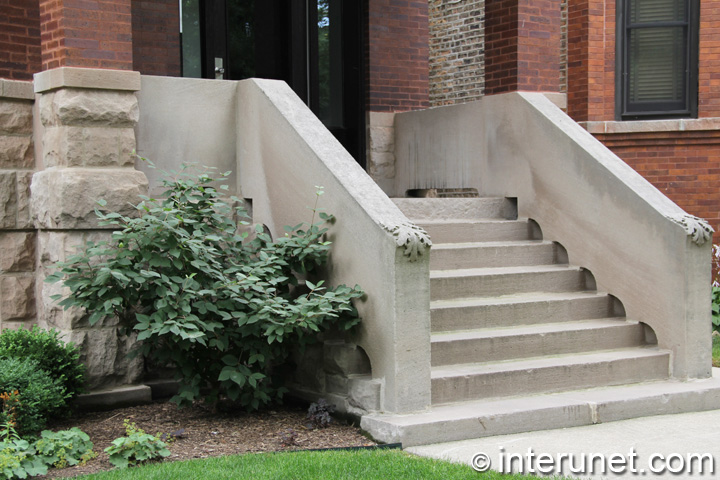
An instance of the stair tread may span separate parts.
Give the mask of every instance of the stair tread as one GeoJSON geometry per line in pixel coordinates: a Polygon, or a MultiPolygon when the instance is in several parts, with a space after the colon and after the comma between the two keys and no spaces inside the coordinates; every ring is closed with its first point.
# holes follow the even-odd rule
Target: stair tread
{"type": "Polygon", "coordinates": [[[594,291],[584,291],[574,292],[542,292],[520,293],[515,294],[491,297],[476,297],[457,299],[444,299],[430,301],[431,309],[462,307],[478,307],[492,305],[500,305],[523,304],[540,302],[561,301],[590,298],[607,297],[607,294],[594,291]]]}
{"type": "Polygon", "coordinates": [[[447,342],[463,340],[478,340],[490,338],[509,337],[524,335],[540,335],[561,332],[578,331],[611,328],[625,328],[639,324],[623,317],[613,317],[609,318],[581,320],[527,325],[488,328],[439,332],[432,333],[431,342],[447,342]]]}
{"type": "Polygon", "coordinates": [[[720,392],[720,372],[714,371],[713,378],[688,382],[667,379],[621,385],[597,387],[551,393],[541,393],[510,397],[502,397],[434,405],[427,411],[409,414],[366,414],[364,418],[374,418],[398,425],[417,425],[451,420],[477,418],[485,416],[502,416],[524,411],[540,411],[550,408],[568,409],[580,405],[593,405],[611,402],[626,402],[630,399],[638,399],[712,390],[720,392]]]}
{"type": "Polygon", "coordinates": [[[547,368],[596,363],[608,361],[668,355],[670,351],[658,349],[654,346],[645,346],[602,351],[526,358],[514,360],[507,360],[495,362],[459,364],[431,367],[431,379],[458,377],[473,375],[493,374],[501,372],[508,372],[526,370],[537,370],[541,368],[547,368]]]}
{"type": "Polygon", "coordinates": [[[513,219],[491,218],[492,217],[484,218],[469,219],[457,218],[448,218],[438,219],[424,218],[408,217],[412,222],[422,226],[426,225],[429,226],[459,224],[476,224],[480,225],[491,224],[502,224],[523,223],[527,223],[528,219],[524,218],[513,219]]]}
{"type": "Polygon", "coordinates": [[[561,264],[553,264],[549,265],[537,265],[523,266],[501,267],[485,267],[464,269],[434,270],[430,270],[430,278],[454,278],[493,275],[496,275],[555,272],[562,271],[570,271],[577,272],[582,269],[571,265],[561,264]]]}
{"type": "Polygon", "coordinates": [[[433,244],[432,249],[435,250],[444,250],[461,249],[474,248],[497,247],[517,247],[526,246],[530,247],[535,246],[552,246],[554,242],[543,240],[507,240],[505,241],[468,242],[453,242],[433,244]]]}

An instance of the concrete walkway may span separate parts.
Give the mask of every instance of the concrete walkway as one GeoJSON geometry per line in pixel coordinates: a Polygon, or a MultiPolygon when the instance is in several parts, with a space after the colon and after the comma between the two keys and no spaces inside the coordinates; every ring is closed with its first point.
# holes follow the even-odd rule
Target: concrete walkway
{"type": "Polygon", "coordinates": [[[580,478],[602,478],[631,477],[687,479],[720,477],[720,410],[713,411],[648,417],[596,425],[492,437],[407,448],[409,453],[469,464],[478,453],[488,457],[475,457],[476,466],[486,468],[488,459],[493,470],[508,472],[508,461],[512,457],[513,471],[518,471],[521,457],[523,473],[547,474],[580,478]],[[699,455],[706,455],[701,463],[699,455]],[[699,457],[687,456],[695,454],[699,457]]]}

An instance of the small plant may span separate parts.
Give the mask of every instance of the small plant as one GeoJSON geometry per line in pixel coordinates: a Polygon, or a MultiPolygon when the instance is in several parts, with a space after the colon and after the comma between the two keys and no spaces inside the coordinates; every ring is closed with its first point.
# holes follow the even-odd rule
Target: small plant
{"type": "Polygon", "coordinates": [[[125,468],[153,460],[169,456],[170,454],[166,444],[160,440],[159,436],[154,436],[146,433],[135,424],[126,419],[124,425],[126,432],[126,436],[113,440],[112,445],[104,450],[108,454],[110,463],[119,468],[125,468]]]}
{"type": "Polygon", "coordinates": [[[63,281],[71,293],[59,303],[66,307],[84,307],[88,312],[91,326],[104,317],[117,317],[126,328],[137,333],[141,352],[161,364],[174,366],[181,387],[174,400],[183,406],[201,398],[214,407],[225,397],[251,411],[280,398],[286,390],[277,381],[279,367],[286,361],[293,347],[301,347],[314,341],[318,333],[331,329],[348,330],[360,321],[351,300],[363,296],[362,290],[341,285],[334,289],[313,278],[327,261],[330,243],[326,241],[324,223],[333,217],[318,211],[317,200],[323,192],[318,189],[311,224],[285,228],[286,234],[274,240],[258,225],[256,238],[248,242],[246,233],[239,235],[236,217],[247,216],[241,208],[233,209],[223,201],[212,177],[204,172],[196,177],[182,174],[164,181],[167,190],[160,201],[143,196],[138,219],[96,211],[103,224],[117,227],[110,242],[89,243],[83,252],[58,265],[61,270],[48,277],[48,281],[63,281]],[[314,224],[316,212],[322,221],[314,224]]]}
{"type": "Polygon", "coordinates": [[[8,400],[3,400],[3,409],[0,413],[0,423],[5,425],[12,424],[13,428],[23,437],[35,434],[44,428],[50,416],[64,414],[68,397],[59,379],[54,379],[33,360],[10,357],[0,359],[0,390],[8,400]]]}
{"type": "Polygon", "coordinates": [[[76,427],[67,430],[55,432],[46,430],[41,433],[41,438],[36,442],[35,447],[38,455],[46,464],[51,465],[56,468],[64,468],[68,466],[82,465],[97,455],[93,451],[93,445],[88,435],[76,427]]]}
{"type": "Polygon", "coordinates": [[[18,389],[10,392],[4,392],[0,394],[0,401],[2,402],[0,427],[0,440],[7,441],[21,439],[15,428],[17,421],[17,409],[20,403],[19,394],[18,389]]]}
{"type": "Polygon", "coordinates": [[[298,438],[298,433],[294,429],[290,428],[280,433],[280,438],[281,446],[284,447],[298,446],[297,440],[298,438]]]}
{"type": "Polygon", "coordinates": [[[71,343],[65,343],[60,339],[58,330],[44,330],[34,325],[32,329],[21,328],[16,330],[8,329],[0,333],[0,358],[14,357],[35,360],[41,369],[45,370],[52,378],[60,381],[64,387],[67,394],[71,397],[84,392],[84,381],[85,367],[79,360],[79,350],[71,343]]]}
{"type": "Polygon", "coordinates": [[[331,404],[328,404],[324,398],[320,398],[317,402],[312,403],[309,407],[306,419],[310,420],[309,428],[323,429],[329,426],[332,420],[331,414],[335,412],[335,405],[331,404]]]}
{"type": "Polygon", "coordinates": [[[43,475],[47,473],[48,468],[44,461],[36,455],[35,448],[28,441],[20,439],[13,439],[11,440],[0,441],[0,480],[5,480],[24,479],[30,476],[34,476],[43,475]]]}

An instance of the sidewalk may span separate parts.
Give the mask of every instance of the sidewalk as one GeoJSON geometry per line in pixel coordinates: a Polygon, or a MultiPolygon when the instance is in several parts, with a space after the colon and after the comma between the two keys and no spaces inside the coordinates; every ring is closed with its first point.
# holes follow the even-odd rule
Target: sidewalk
{"type": "MultiPolygon", "coordinates": [[[[558,454],[565,454],[562,471],[554,470],[551,474],[580,478],[663,478],[684,479],[720,477],[720,410],[703,412],[647,417],[596,425],[492,437],[407,448],[409,453],[469,464],[475,454],[483,453],[488,456],[493,470],[501,470],[501,459],[507,462],[511,453],[523,456],[524,473],[531,473],[528,469],[528,449],[532,449],[534,466],[538,466],[536,457],[541,454],[549,454],[552,458],[549,468],[558,463],[558,454]],[[712,454],[712,462],[707,459],[703,462],[704,473],[700,473],[700,460],[688,461],[688,454],[712,454]],[[616,471],[626,470],[624,474],[611,472],[607,460],[614,454],[620,454],[625,460],[616,459],[616,471]],[[595,469],[594,474],[589,474],[589,454],[599,454],[594,461],[595,469]],[[652,467],[657,473],[652,472],[649,466],[650,457],[654,457],[652,467]],[[637,471],[636,475],[629,472],[632,463],[637,471]],[[586,462],[584,470],[581,463],[584,454],[586,462]],[[633,461],[629,456],[632,451],[636,455],[633,461]],[[601,473],[602,464],[606,469],[606,474],[601,473]],[[578,472],[571,472],[570,467],[578,472]]],[[[519,460],[514,459],[516,472],[519,460]]]]}

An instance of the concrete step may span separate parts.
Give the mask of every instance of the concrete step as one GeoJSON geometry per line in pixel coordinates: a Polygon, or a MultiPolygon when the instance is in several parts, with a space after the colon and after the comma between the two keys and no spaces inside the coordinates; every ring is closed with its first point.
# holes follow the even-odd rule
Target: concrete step
{"type": "Polygon", "coordinates": [[[414,221],[421,219],[443,219],[450,218],[471,220],[472,219],[494,218],[499,219],[517,219],[517,207],[514,201],[500,197],[484,197],[482,198],[393,198],[392,200],[407,217],[414,221]]]}
{"type": "Polygon", "coordinates": [[[404,447],[508,434],[596,424],[654,415],[660,415],[720,409],[720,369],[713,369],[713,378],[688,382],[662,381],[521,397],[484,400],[455,404],[434,406],[426,412],[403,415],[364,415],[360,427],[379,441],[390,443],[402,443],[404,447]]]}
{"type": "Polygon", "coordinates": [[[566,321],[612,317],[623,313],[615,306],[618,302],[610,296],[593,292],[540,292],[536,293],[484,298],[441,300],[431,302],[431,328],[433,332],[526,325],[566,321]]]}
{"type": "Polygon", "coordinates": [[[500,328],[438,333],[432,334],[431,345],[431,366],[442,366],[475,362],[488,362],[563,354],[586,352],[590,350],[610,350],[641,346],[645,344],[645,330],[641,324],[620,318],[534,325],[511,328],[500,328]]]}
{"type": "Polygon", "coordinates": [[[430,270],[431,292],[431,300],[442,300],[477,297],[494,297],[504,295],[532,292],[557,292],[580,291],[586,289],[586,273],[581,268],[556,265],[461,269],[447,270],[430,270]]]}
{"type": "Polygon", "coordinates": [[[433,244],[430,260],[430,269],[450,269],[477,268],[559,264],[566,263],[563,249],[553,242],[534,240],[526,240],[522,241],[484,242],[433,244]]]}
{"type": "Polygon", "coordinates": [[[488,398],[557,392],[567,390],[634,383],[668,378],[670,353],[654,347],[631,348],[578,354],[561,355],[488,363],[474,363],[435,367],[431,371],[432,405],[488,398]]]}
{"type": "Polygon", "coordinates": [[[413,220],[416,224],[426,230],[430,236],[433,244],[452,243],[484,242],[531,240],[540,240],[542,236],[536,224],[526,219],[516,220],[485,219],[481,220],[466,220],[450,218],[439,220],[413,220]]]}

